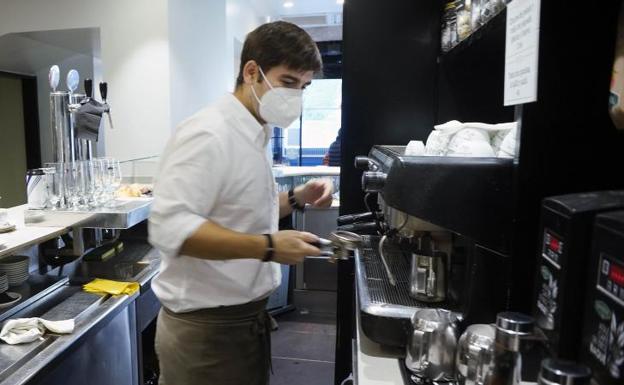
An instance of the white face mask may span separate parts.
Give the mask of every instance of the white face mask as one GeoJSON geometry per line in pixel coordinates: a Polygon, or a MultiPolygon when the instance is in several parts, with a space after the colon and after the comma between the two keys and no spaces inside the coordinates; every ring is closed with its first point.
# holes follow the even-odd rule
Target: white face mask
{"type": "Polygon", "coordinates": [[[300,117],[302,110],[302,90],[294,89],[283,87],[273,87],[267,79],[259,66],[260,73],[270,89],[259,99],[252,83],[252,92],[259,105],[259,116],[270,125],[276,126],[282,128],[286,128],[292,124],[296,119],[300,117]]]}

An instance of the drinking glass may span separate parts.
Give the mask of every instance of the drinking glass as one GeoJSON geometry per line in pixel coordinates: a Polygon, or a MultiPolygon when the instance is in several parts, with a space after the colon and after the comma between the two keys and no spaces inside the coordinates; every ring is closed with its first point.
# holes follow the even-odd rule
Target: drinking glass
{"type": "Polygon", "coordinates": [[[101,206],[107,203],[109,197],[107,193],[108,180],[107,177],[107,165],[110,158],[96,158],[91,161],[93,172],[93,190],[94,202],[95,206],[101,206]]]}
{"type": "Polygon", "coordinates": [[[49,175],[48,182],[48,207],[52,210],[57,210],[65,207],[65,197],[64,174],[64,170],[63,163],[45,163],[44,165],[48,171],[45,172],[49,175]]]}
{"type": "Polygon", "coordinates": [[[95,198],[95,171],[93,162],[89,160],[83,161],[84,175],[84,189],[82,199],[84,205],[89,208],[93,208],[97,206],[95,198]]]}
{"type": "Polygon", "coordinates": [[[76,184],[77,182],[76,191],[79,200],[78,205],[79,209],[88,209],[88,203],[89,183],[88,166],[88,162],[80,160],[81,161],[75,161],[75,167],[77,175],[76,184]]]}
{"type": "Polygon", "coordinates": [[[73,210],[77,210],[84,209],[85,207],[82,201],[82,196],[83,198],[85,188],[84,165],[83,161],[64,162],[65,184],[65,189],[69,207],[73,210]]]}
{"type": "Polygon", "coordinates": [[[116,206],[115,202],[115,195],[121,184],[122,176],[119,161],[115,159],[110,158],[106,160],[106,176],[107,188],[109,195],[109,205],[116,206]]]}

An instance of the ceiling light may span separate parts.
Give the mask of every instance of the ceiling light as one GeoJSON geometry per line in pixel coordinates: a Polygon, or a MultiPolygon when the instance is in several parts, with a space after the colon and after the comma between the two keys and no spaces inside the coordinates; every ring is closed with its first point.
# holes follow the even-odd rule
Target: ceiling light
{"type": "Polygon", "coordinates": [[[283,3],[283,7],[286,8],[292,8],[294,6],[294,2],[290,1],[286,1],[283,3]]]}

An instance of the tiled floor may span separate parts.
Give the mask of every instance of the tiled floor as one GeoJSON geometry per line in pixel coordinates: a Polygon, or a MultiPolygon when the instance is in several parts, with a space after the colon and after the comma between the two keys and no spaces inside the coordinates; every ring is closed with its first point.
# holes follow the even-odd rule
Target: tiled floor
{"type": "Polygon", "coordinates": [[[271,378],[271,385],[333,385],[334,367],[335,339],[336,335],[335,314],[316,312],[308,312],[297,310],[277,316],[276,319],[280,328],[272,334],[273,374],[271,378]]]}

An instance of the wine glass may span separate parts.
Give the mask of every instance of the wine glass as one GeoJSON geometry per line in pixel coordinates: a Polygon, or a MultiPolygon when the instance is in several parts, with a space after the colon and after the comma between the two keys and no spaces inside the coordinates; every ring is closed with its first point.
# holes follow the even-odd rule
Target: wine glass
{"type": "Polygon", "coordinates": [[[76,211],[80,209],[80,201],[81,191],[80,187],[81,181],[81,174],[80,174],[78,162],[65,162],[63,164],[64,180],[65,194],[69,208],[76,211]]]}
{"type": "Polygon", "coordinates": [[[106,166],[105,171],[106,187],[108,194],[109,198],[108,202],[110,207],[114,207],[118,205],[115,202],[115,195],[121,184],[122,176],[119,161],[115,159],[111,158],[107,158],[105,161],[106,166]]]}
{"type": "Polygon", "coordinates": [[[48,207],[52,210],[57,210],[64,207],[64,180],[63,163],[45,163],[45,172],[48,177],[48,207]]]}
{"type": "Polygon", "coordinates": [[[95,206],[101,206],[107,203],[108,199],[107,190],[107,173],[106,173],[108,158],[96,158],[91,161],[91,163],[93,170],[93,198],[95,206]]]}

